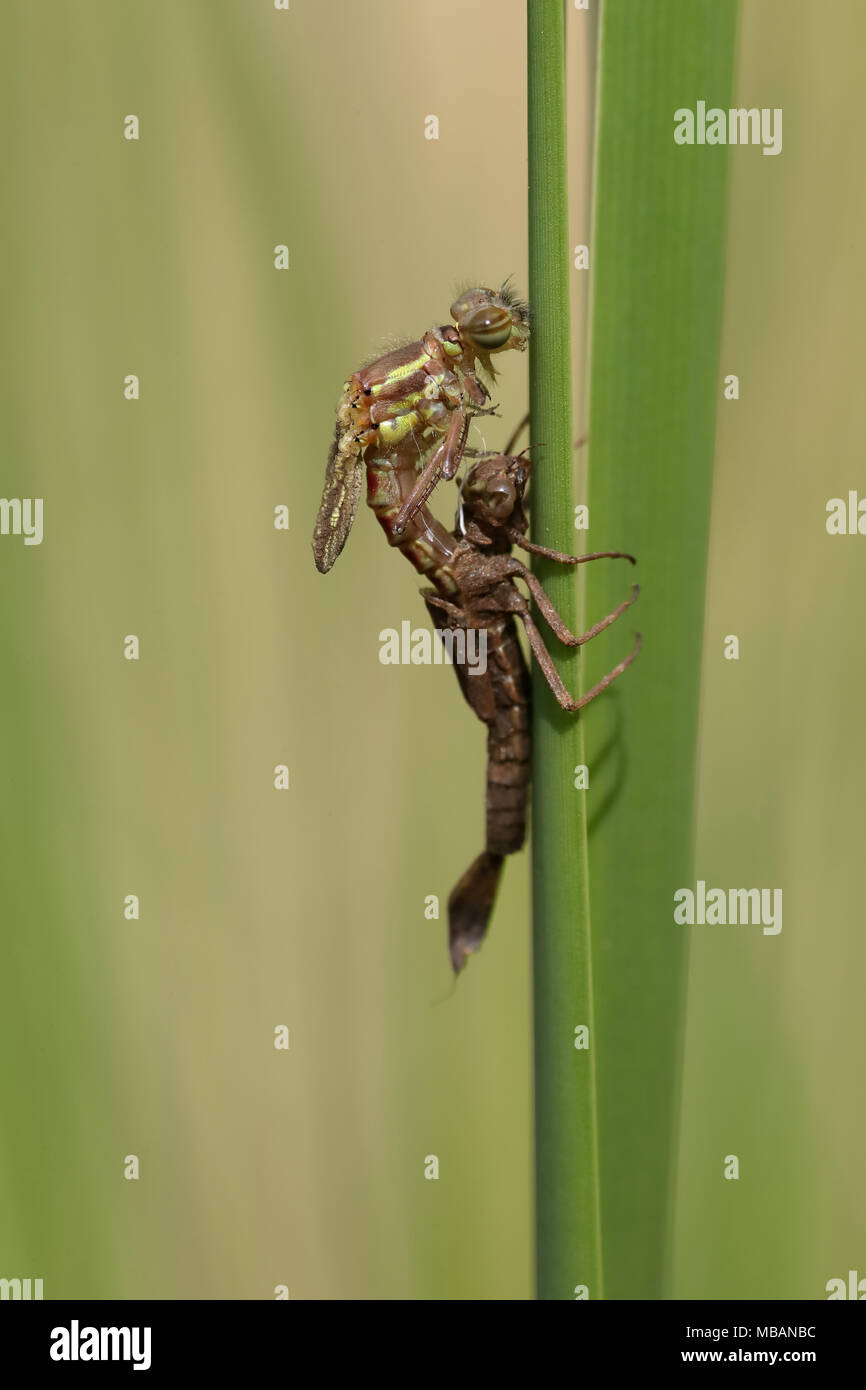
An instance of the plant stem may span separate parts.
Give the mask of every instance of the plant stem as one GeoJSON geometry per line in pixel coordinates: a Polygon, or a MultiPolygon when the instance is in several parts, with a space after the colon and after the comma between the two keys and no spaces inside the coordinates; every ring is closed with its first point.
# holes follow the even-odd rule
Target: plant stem
{"type": "MultiPolygon", "coordinates": [[[[602,1298],[600,1204],[585,793],[574,788],[574,769],[584,763],[581,719],[560,711],[536,665],[533,680],[533,971],[535,1063],[535,1160],[537,1295],[541,1299],[574,1299],[576,1286],[584,1285],[591,1299],[602,1298]],[[589,1048],[575,1047],[575,1028],[589,1029],[589,1048]]],[[[534,316],[530,368],[530,409],[533,440],[544,446],[533,454],[532,514],[534,540],[570,552],[574,537],[573,444],[569,280],[570,271],[567,181],[564,16],[562,0],[528,0],[529,286],[534,316]]],[[[534,568],[564,620],[575,631],[578,616],[574,572],[540,560],[534,568]]],[[[565,683],[574,694],[578,678],[577,652],[556,654],[565,683]]]]}

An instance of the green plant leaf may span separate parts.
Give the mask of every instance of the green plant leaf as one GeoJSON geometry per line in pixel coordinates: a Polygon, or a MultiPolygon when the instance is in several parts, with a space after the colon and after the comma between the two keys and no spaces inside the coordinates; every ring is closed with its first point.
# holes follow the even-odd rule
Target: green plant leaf
{"type": "MultiPolygon", "coordinates": [[[[723,393],[718,363],[724,264],[726,147],[674,144],[675,109],[730,105],[736,18],[735,0],[605,0],[600,39],[590,362],[589,549],[620,548],[636,554],[642,592],[637,606],[586,649],[585,686],[618,661],[640,628],[644,645],[636,664],[585,715],[590,782],[590,890],[595,984],[603,1243],[607,1298],[662,1298],[673,1179],[687,936],[673,921],[673,893],[692,882],[693,808],[706,565],[716,409],[723,393]]],[[[614,564],[586,567],[587,617],[593,622],[623,599],[629,580],[614,564]]],[[[759,151],[744,148],[737,157],[755,158],[759,151]]]]}

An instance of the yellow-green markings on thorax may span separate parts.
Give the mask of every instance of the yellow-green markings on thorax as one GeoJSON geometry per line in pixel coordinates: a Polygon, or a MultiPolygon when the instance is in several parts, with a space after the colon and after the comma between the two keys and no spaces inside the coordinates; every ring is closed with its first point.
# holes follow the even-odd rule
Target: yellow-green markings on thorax
{"type": "Polygon", "coordinates": [[[451,372],[426,351],[417,357],[392,369],[381,382],[372,386],[370,395],[379,396],[396,382],[409,378],[420,370],[425,370],[428,378],[423,390],[412,391],[392,402],[388,408],[394,418],[379,420],[376,426],[384,446],[394,447],[426,422],[442,417],[442,406],[439,400],[439,389],[442,382],[451,372]],[[427,406],[416,409],[423,401],[430,402],[427,406]],[[439,369],[431,371],[430,367],[435,365],[439,369]]]}
{"type": "Polygon", "coordinates": [[[398,444],[420,424],[422,419],[420,412],[413,410],[399,415],[394,419],[381,421],[378,426],[379,434],[384,444],[391,446],[398,444]]]}
{"type": "Polygon", "coordinates": [[[403,379],[417,371],[423,369],[429,360],[429,356],[426,351],[422,351],[416,358],[391,368],[382,380],[371,385],[370,394],[375,397],[395,382],[403,379]]]}

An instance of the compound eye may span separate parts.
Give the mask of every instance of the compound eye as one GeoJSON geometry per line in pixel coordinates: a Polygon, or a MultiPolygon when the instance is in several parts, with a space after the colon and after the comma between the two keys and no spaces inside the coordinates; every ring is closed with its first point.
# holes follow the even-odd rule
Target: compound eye
{"type": "Polygon", "coordinates": [[[509,516],[514,509],[516,501],[516,494],[513,485],[505,480],[487,487],[485,500],[488,511],[496,518],[503,518],[509,516]]]}
{"type": "Polygon", "coordinates": [[[479,308],[465,318],[459,326],[462,334],[476,347],[486,352],[495,351],[504,347],[511,336],[512,326],[511,312],[507,309],[493,304],[479,308]]]}

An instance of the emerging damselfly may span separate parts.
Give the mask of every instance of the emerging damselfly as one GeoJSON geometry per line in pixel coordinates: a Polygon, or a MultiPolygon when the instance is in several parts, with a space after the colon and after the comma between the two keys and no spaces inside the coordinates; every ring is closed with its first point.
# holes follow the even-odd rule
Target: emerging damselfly
{"type": "Polygon", "coordinates": [[[478,454],[466,444],[471,418],[488,412],[489,391],[476,374],[477,360],[492,378],[491,353],[527,346],[529,311],[506,286],[498,290],[469,290],[451,306],[454,325],[430,330],[423,338],[364,367],[345,382],[313,542],[317,568],[326,573],[339,555],[355,517],[365,466],[368,502],[388,538],[435,587],[422,591],[431,619],[438,631],[480,629],[486,633],[486,669],[469,672],[465,660],[453,663],[466,701],[487,727],[486,843],[449,896],[449,953],[455,975],[485,937],[505,858],[524,843],[530,780],[530,678],[514,621],[519,618],[548,685],[562,709],[577,713],[627,669],[640,649],[639,633],[631,652],[581,698],[573,699],[563,683],[532,614],[530,601],[515,582],[521,580],[552,633],[567,646],[581,646],[611,625],[638,597],[638,588],[582,635],[570,632],[534,574],[510,552],[513,545],[563,565],[575,565],[600,558],[634,558],[616,550],[573,556],[528,541],[525,496],[530,474],[528,451],[512,455],[516,434],[501,454],[478,454]],[[449,532],[425,505],[439,478],[454,478],[464,456],[473,460],[460,486],[460,504],[454,530],[449,532]]]}
{"type": "Polygon", "coordinates": [[[429,329],[420,340],[382,356],[349,376],[337,407],[337,419],[313,541],[315,563],[322,573],[329,571],[342,550],[356,514],[366,463],[390,458],[412,459],[417,476],[404,496],[388,530],[395,544],[440,479],[453,479],[463,458],[471,417],[491,412],[489,391],[479,375],[478,366],[493,379],[492,356],[508,349],[525,350],[529,334],[529,311],[506,283],[497,290],[478,288],[463,292],[451,307],[452,324],[429,329]]]}

